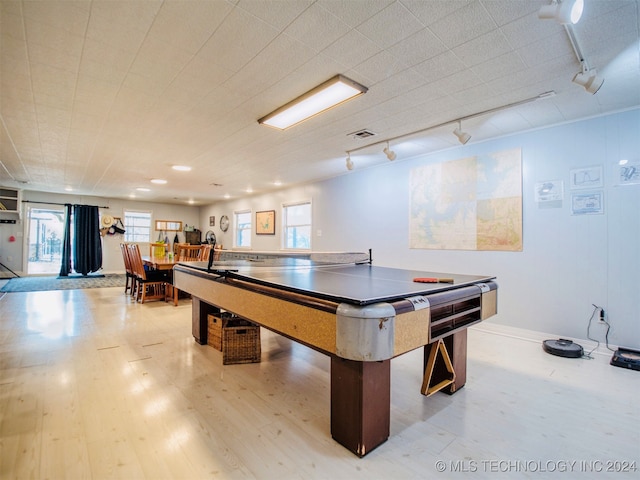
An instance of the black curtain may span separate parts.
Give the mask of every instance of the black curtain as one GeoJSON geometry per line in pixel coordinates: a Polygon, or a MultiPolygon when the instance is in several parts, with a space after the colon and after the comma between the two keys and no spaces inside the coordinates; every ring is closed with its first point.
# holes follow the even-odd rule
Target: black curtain
{"type": "Polygon", "coordinates": [[[68,276],[72,269],[71,256],[71,220],[72,208],[71,204],[65,204],[65,220],[61,266],[59,276],[68,276]]]}
{"type": "Polygon", "coordinates": [[[74,255],[73,262],[75,271],[83,275],[98,271],[102,266],[102,246],[100,234],[99,214],[99,210],[97,206],[80,205],[74,205],[74,255]]]}

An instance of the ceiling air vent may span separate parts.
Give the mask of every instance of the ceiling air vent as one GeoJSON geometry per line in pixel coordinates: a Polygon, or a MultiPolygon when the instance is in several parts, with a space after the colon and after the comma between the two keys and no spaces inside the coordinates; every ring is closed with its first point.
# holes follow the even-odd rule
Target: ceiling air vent
{"type": "Polygon", "coordinates": [[[353,137],[354,139],[358,138],[359,139],[365,139],[376,135],[375,133],[369,130],[365,129],[359,131],[353,132],[347,135],[353,137]]]}

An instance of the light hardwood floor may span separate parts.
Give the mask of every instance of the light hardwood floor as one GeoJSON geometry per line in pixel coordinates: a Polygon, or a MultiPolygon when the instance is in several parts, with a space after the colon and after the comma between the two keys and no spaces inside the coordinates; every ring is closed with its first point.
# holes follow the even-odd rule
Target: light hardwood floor
{"type": "Polygon", "coordinates": [[[422,352],[414,351],[392,361],[391,438],[361,460],[332,440],[329,431],[329,358],[262,329],[262,363],[222,366],[221,352],[195,343],[191,335],[191,305],[186,298],[177,307],[163,302],[136,304],[118,288],[0,294],[0,478],[50,479],[206,479],[387,479],[487,477],[502,473],[512,478],[638,478],[640,465],[640,372],[609,366],[610,352],[603,350],[594,360],[557,358],[543,352],[540,341],[550,336],[485,323],[469,330],[468,384],[453,396],[438,393],[428,398],[420,395],[422,352]],[[608,473],[632,465],[636,472],[608,473]]]}

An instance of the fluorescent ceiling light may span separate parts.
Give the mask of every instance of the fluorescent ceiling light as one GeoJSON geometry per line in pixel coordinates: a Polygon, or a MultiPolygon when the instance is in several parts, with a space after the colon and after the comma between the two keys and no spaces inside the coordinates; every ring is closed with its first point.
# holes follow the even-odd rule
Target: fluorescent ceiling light
{"type": "Polygon", "coordinates": [[[341,75],[337,75],[292,101],[258,120],[259,123],[283,130],[301,122],[364,93],[369,89],[341,75]]]}

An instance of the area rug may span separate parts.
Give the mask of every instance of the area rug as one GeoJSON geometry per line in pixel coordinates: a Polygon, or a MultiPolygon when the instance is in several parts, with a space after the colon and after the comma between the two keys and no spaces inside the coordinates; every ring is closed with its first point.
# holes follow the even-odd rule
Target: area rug
{"type": "Polygon", "coordinates": [[[107,275],[80,277],[59,278],[55,276],[47,277],[33,277],[11,278],[0,290],[0,292],[25,292],[55,290],[83,289],[88,288],[119,287],[124,288],[126,278],[124,274],[105,274],[107,275]]]}

